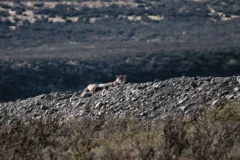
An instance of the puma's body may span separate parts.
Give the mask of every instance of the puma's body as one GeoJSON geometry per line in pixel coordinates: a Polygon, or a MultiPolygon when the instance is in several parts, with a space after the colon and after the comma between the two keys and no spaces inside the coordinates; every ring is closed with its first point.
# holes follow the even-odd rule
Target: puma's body
{"type": "Polygon", "coordinates": [[[114,87],[118,85],[124,84],[126,81],[127,76],[126,75],[122,75],[120,76],[116,76],[116,80],[113,82],[106,83],[100,84],[90,84],[87,86],[88,87],[84,89],[81,95],[83,98],[86,94],[87,93],[92,92],[96,92],[105,88],[114,87]]]}
{"type": "Polygon", "coordinates": [[[100,89],[111,87],[115,86],[114,83],[115,82],[109,82],[111,83],[97,84],[89,84],[85,90],[91,91],[95,92],[94,91],[99,88],[100,89]]]}

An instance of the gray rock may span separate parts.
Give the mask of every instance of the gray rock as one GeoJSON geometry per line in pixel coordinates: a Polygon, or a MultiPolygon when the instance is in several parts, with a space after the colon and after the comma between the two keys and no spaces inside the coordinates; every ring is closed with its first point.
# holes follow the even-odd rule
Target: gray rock
{"type": "Polygon", "coordinates": [[[185,106],[181,106],[180,109],[183,111],[185,111],[189,105],[183,105],[185,106]]]}
{"type": "Polygon", "coordinates": [[[187,100],[187,97],[184,98],[179,101],[178,102],[177,104],[179,105],[183,103],[187,100]]]}
{"type": "Polygon", "coordinates": [[[49,107],[44,105],[41,105],[40,108],[41,110],[45,110],[49,109],[49,107]]]}
{"type": "Polygon", "coordinates": [[[134,102],[135,101],[139,98],[138,97],[134,97],[130,100],[134,102]]]}
{"type": "Polygon", "coordinates": [[[226,99],[234,99],[234,95],[228,95],[227,94],[226,99]]]}
{"type": "Polygon", "coordinates": [[[35,118],[46,117],[50,116],[59,117],[59,119],[66,119],[69,115],[74,115],[76,119],[80,119],[84,117],[90,117],[95,119],[100,118],[104,115],[116,117],[131,115],[137,116],[143,118],[153,119],[181,113],[185,116],[195,115],[194,114],[205,108],[214,107],[217,102],[223,99],[230,100],[238,98],[240,97],[239,89],[239,85],[236,81],[236,77],[207,77],[209,78],[201,77],[194,78],[188,77],[182,77],[180,78],[174,78],[159,82],[155,82],[134,84],[129,83],[120,87],[114,87],[91,94],[83,98],[79,96],[79,93],[63,92],[58,92],[34,97],[23,100],[21,100],[5,103],[0,103],[0,116],[3,117],[6,113],[11,117],[21,118],[25,119],[26,117],[31,115],[35,118]],[[213,86],[210,82],[214,83],[213,86]],[[201,108],[198,106],[204,106],[201,108]]]}
{"type": "Polygon", "coordinates": [[[219,96],[223,96],[229,93],[229,91],[225,90],[226,91],[222,91],[219,95],[219,96]]]}
{"type": "Polygon", "coordinates": [[[94,109],[100,109],[100,108],[103,104],[100,102],[99,102],[95,105],[94,109]]]}
{"type": "Polygon", "coordinates": [[[53,114],[59,110],[55,108],[52,108],[49,112],[49,114],[53,114]]]}
{"type": "Polygon", "coordinates": [[[213,100],[212,105],[213,106],[220,100],[213,100]]]}
{"type": "Polygon", "coordinates": [[[239,92],[240,88],[239,90],[239,87],[235,87],[234,90],[234,92],[239,92]]]}
{"type": "Polygon", "coordinates": [[[239,84],[240,84],[240,76],[237,76],[236,79],[239,84]]]}
{"type": "Polygon", "coordinates": [[[193,81],[189,84],[194,88],[195,88],[199,85],[194,81],[193,81]]]}

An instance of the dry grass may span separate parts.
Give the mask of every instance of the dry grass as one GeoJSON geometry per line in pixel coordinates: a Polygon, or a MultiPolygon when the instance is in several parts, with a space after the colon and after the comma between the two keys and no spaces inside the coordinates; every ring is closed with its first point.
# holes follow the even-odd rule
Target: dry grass
{"type": "Polygon", "coordinates": [[[29,120],[28,122],[16,121],[9,124],[8,121],[2,119],[0,126],[0,157],[3,159],[235,159],[240,158],[239,150],[240,136],[240,109],[238,104],[218,104],[217,108],[205,111],[202,116],[188,119],[177,119],[170,117],[164,120],[156,120],[153,122],[148,122],[132,117],[125,119],[115,119],[106,117],[96,121],[88,118],[78,121],[68,121],[60,124],[57,119],[39,120],[29,120]]]}
{"type": "MultiPolygon", "coordinates": [[[[57,23],[64,23],[68,22],[75,23],[81,18],[83,17],[83,14],[79,11],[83,9],[91,10],[102,9],[110,9],[113,7],[122,8],[122,11],[120,13],[116,8],[114,9],[116,13],[119,13],[118,18],[126,19],[132,22],[140,22],[145,25],[149,21],[159,22],[165,19],[168,19],[168,14],[164,16],[164,12],[160,13],[152,10],[149,14],[149,8],[160,5],[165,4],[171,9],[168,5],[178,5],[178,3],[167,2],[147,1],[130,0],[106,1],[102,1],[98,0],[99,1],[36,1],[24,1],[20,3],[16,2],[4,1],[0,2],[0,10],[5,12],[10,15],[8,17],[0,18],[0,21],[5,22],[9,20],[12,24],[8,27],[14,30],[24,25],[25,22],[30,22],[28,23],[33,24],[37,21],[41,21],[47,19],[48,22],[57,23]],[[126,11],[127,15],[123,14],[123,10],[131,8],[132,10],[131,12],[127,12],[126,11]],[[63,14],[66,12],[70,12],[74,13],[74,15],[67,16],[63,14]],[[62,7],[66,9],[59,15],[61,11],[62,7]],[[45,10],[44,13],[40,14],[37,12],[42,11],[45,10]],[[141,12],[140,11],[138,7],[142,8],[141,12]],[[132,14],[137,12],[137,15],[132,14]],[[77,15],[76,12],[80,12],[77,15]],[[140,12],[142,15],[139,15],[140,12]]],[[[229,21],[235,19],[239,19],[240,17],[237,13],[233,13],[229,14],[222,12],[216,11],[210,2],[201,0],[192,2],[191,5],[174,6],[174,8],[180,8],[179,11],[175,11],[174,15],[183,15],[188,13],[188,15],[190,11],[192,15],[197,14],[201,9],[196,7],[198,3],[201,4],[206,4],[209,11],[205,13],[202,11],[202,15],[211,20],[216,22],[217,21],[216,17],[219,17],[219,20],[224,21],[229,21]],[[195,12],[190,10],[196,9],[195,12]]],[[[95,14],[89,21],[90,23],[94,23],[96,18],[102,21],[109,20],[117,15],[112,14],[108,15],[104,10],[102,10],[103,16],[97,18],[95,14]]],[[[161,8],[157,9],[161,11],[161,8]]]]}
{"type": "Polygon", "coordinates": [[[221,19],[223,21],[228,21],[234,19],[239,19],[240,17],[240,16],[236,15],[226,15],[225,13],[221,12],[217,12],[210,6],[208,6],[209,11],[210,9],[210,14],[208,15],[214,15],[214,14],[218,15],[221,19]]]}
{"type": "Polygon", "coordinates": [[[121,7],[127,6],[130,7],[137,7],[138,5],[136,2],[132,1],[125,1],[123,0],[119,1],[107,2],[103,1],[86,1],[82,2],[72,1],[59,1],[61,2],[49,1],[45,2],[41,1],[29,1],[21,2],[21,5],[23,5],[25,11],[21,11],[21,13],[16,13],[18,12],[14,11],[14,7],[19,7],[19,3],[7,1],[4,1],[0,2],[0,5],[2,4],[7,6],[9,7],[4,8],[0,6],[0,10],[1,11],[5,11],[10,14],[7,18],[0,18],[0,21],[4,21],[8,20],[12,23],[15,24],[8,27],[15,31],[17,28],[22,26],[24,21],[27,21],[32,24],[36,22],[38,20],[47,19],[49,23],[50,22],[56,23],[57,22],[62,23],[66,23],[66,19],[74,23],[76,23],[81,15],[77,16],[70,17],[66,17],[64,18],[57,15],[54,16],[56,17],[50,17],[47,15],[39,15],[35,13],[37,11],[41,9],[54,9],[57,5],[61,5],[70,6],[78,10],[85,7],[90,8],[96,8],[109,7],[112,5],[117,5],[121,7]],[[14,20],[16,19],[20,20],[17,22],[14,20]]]}

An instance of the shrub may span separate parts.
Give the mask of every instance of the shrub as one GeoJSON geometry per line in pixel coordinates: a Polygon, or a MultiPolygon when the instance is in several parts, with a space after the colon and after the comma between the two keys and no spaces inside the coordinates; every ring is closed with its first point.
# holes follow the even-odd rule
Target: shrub
{"type": "Polygon", "coordinates": [[[232,159],[240,157],[238,144],[240,143],[240,112],[239,105],[235,104],[227,104],[221,103],[214,109],[210,109],[203,112],[202,116],[198,117],[191,117],[187,119],[173,117],[169,117],[165,119],[158,119],[154,121],[149,121],[143,120],[129,116],[129,118],[115,119],[112,117],[103,117],[97,120],[89,118],[84,118],[80,121],[71,120],[71,121],[60,122],[57,118],[52,118],[36,120],[31,119],[27,121],[19,120],[14,120],[9,124],[8,119],[2,117],[0,124],[0,157],[4,159],[41,159],[46,158],[56,159],[60,158],[69,159],[182,159],[186,158],[195,159],[232,159]]]}

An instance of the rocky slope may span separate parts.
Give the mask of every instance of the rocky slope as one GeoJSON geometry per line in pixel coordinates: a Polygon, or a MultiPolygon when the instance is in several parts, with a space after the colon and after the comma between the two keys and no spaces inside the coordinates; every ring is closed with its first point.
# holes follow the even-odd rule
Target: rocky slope
{"type": "Polygon", "coordinates": [[[57,117],[61,120],[78,119],[85,117],[90,117],[95,119],[100,118],[103,116],[112,116],[116,118],[131,115],[151,120],[157,118],[175,114],[185,116],[199,114],[205,108],[215,106],[222,101],[240,101],[240,82],[239,77],[181,77],[165,80],[166,81],[155,80],[155,82],[141,83],[129,83],[123,86],[114,87],[97,92],[85,98],[80,98],[80,92],[75,93],[71,92],[62,92],[40,95],[36,97],[0,104],[0,112],[1,118],[8,117],[10,123],[17,119],[52,117],[57,117]]]}

